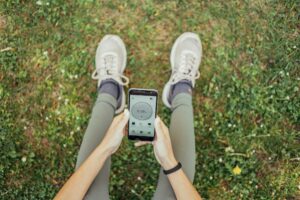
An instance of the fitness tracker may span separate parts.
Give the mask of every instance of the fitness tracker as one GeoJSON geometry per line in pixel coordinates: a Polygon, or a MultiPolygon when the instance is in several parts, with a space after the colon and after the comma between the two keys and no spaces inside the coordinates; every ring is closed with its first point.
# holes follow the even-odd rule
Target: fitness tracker
{"type": "Polygon", "coordinates": [[[168,170],[163,170],[164,174],[167,175],[177,171],[182,168],[182,166],[180,162],[178,162],[178,164],[174,167],[168,170]]]}

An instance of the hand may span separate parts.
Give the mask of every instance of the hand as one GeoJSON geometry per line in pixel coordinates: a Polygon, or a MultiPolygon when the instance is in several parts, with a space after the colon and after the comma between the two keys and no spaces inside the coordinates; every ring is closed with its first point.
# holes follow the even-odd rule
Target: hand
{"type": "MultiPolygon", "coordinates": [[[[154,149],[154,153],[157,160],[165,170],[167,170],[173,168],[177,163],[176,159],[175,159],[172,147],[168,129],[161,119],[158,116],[155,120],[156,139],[152,142],[154,149]]],[[[140,146],[145,144],[149,144],[151,142],[142,141],[140,141],[136,143],[135,142],[135,146],[140,146]]]]}
{"type": "Polygon", "coordinates": [[[116,152],[120,145],[124,136],[124,128],[126,125],[129,119],[129,112],[126,108],[123,113],[115,117],[100,145],[100,146],[104,148],[104,150],[110,154],[112,154],[116,152]]]}

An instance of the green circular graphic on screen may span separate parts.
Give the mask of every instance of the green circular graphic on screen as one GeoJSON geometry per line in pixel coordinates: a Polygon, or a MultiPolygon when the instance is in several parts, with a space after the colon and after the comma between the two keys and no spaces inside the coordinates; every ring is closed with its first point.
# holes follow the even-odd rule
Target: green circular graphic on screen
{"type": "Polygon", "coordinates": [[[149,119],[152,115],[152,111],[153,113],[151,106],[147,103],[143,102],[139,102],[132,106],[132,108],[131,112],[134,118],[138,119],[139,120],[145,120],[149,119]]]}

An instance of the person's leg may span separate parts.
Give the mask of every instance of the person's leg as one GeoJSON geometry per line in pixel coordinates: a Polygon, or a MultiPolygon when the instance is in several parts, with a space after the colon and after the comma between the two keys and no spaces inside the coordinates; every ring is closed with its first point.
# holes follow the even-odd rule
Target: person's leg
{"type": "MultiPolygon", "coordinates": [[[[76,170],[85,161],[92,152],[101,142],[113,120],[114,114],[123,111],[125,104],[125,95],[123,86],[128,84],[128,78],[123,75],[122,74],[126,66],[126,52],[125,45],[119,37],[114,35],[106,35],[101,41],[98,46],[96,54],[96,69],[92,77],[98,80],[99,93],[95,104],[93,108],[92,114],[79,151],[76,164],[76,170]]],[[[109,184],[110,162],[110,158],[108,158],[103,167],[92,183],[84,199],[92,200],[105,199],[103,200],[109,199],[109,184]]]]}
{"type": "MultiPolygon", "coordinates": [[[[193,115],[192,98],[190,94],[184,93],[180,93],[173,98],[172,105],[172,111],[170,129],[170,134],[172,145],[175,157],[178,161],[182,163],[183,170],[192,183],[195,171],[195,160],[196,156],[195,151],[195,140],[194,136],[193,115]]],[[[175,199],[175,196],[167,177],[161,169],[160,172],[157,188],[153,198],[156,200],[171,199],[175,199]]]]}
{"type": "MultiPolygon", "coordinates": [[[[171,54],[171,58],[172,74],[170,79],[164,88],[163,95],[163,101],[166,106],[171,108],[172,112],[169,132],[175,157],[182,165],[183,170],[191,182],[193,182],[195,172],[196,156],[195,147],[194,124],[192,101],[192,89],[195,85],[195,81],[199,76],[198,69],[201,61],[202,49],[200,40],[196,34],[190,33],[184,33],[178,38],[173,46],[171,54]]],[[[165,176],[161,168],[158,183],[153,199],[158,200],[176,199],[175,195],[166,175],[165,176]]]]}
{"type": "MultiPolygon", "coordinates": [[[[91,117],[82,142],[79,152],[76,164],[76,169],[80,168],[79,167],[100,143],[103,138],[113,119],[117,104],[117,102],[115,98],[109,94],[104,93],[100,93],[94,106],[91,117]]],[[[102,199],[109,199],[109,184],[110,162],[110,157],[105,163],[103,167],[99,173],[90,187],[86,195],[85,199],[89,199],[93,200],[101,198],[102,199]]]]}

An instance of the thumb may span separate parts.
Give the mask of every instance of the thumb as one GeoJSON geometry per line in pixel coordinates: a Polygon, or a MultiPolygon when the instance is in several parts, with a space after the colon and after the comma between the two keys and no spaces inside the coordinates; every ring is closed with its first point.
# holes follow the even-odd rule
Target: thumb
{"type": "Polygon", "coordinates": [[[135,145],[133,146],[137,147],[142,146],[147,144],[151,144],[151,142],[149,141],[139,141],[133,144],[135,145]]]}
{"type": "Polygon", "coordinates": [[[118,124],[118,126],[122,129],[125,127],[129,119],[129,112],[126,108],[122,114],[121,118],[118,124]]]}
{"type": "Polygon", "coordinates": [[[155,127],[156,135],[157,139],[161,138],[163,134],[162,132],[161,121],[160,117],[156,117],[154,125],[155,127]]]}

